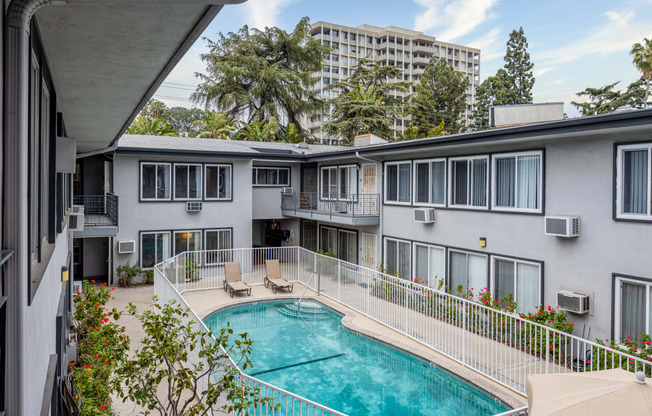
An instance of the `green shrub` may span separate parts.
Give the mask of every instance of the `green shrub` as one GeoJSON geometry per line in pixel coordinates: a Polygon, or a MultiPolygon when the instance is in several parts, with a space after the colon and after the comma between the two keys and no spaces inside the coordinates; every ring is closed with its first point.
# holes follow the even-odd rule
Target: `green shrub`
{"type": "Polygon", "coordinates": [[[118,265],[116,268],[116,272],[119,278],[120,284],[126,285],[130,285],[133,283],[133,279],[138,276],[142,274],[142,269],[136,262],[132,265],[129,261],[123,265],[118,265]]]}

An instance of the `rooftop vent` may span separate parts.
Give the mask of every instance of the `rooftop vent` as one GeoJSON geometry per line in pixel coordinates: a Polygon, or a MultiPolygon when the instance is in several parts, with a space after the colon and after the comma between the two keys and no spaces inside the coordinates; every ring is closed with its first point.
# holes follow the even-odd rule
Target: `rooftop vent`
{"type": "Polygon", "coordinates": [[[490,128],[496,128],[523,125],[540,123],[553,121],[562,120],[564,116],[563,107],[563,102],[556,102],[552,103],[527,104],[498,106],[494,106],[490,108],[490,128]]]}
{"type": "Polygon", "coordinates": [[[371,134],[365,134],[359,135],[354,137],[354,147],[359,147],[379,144],[383,144],[388,143],[388,141],[378,136],[371,134]]]}

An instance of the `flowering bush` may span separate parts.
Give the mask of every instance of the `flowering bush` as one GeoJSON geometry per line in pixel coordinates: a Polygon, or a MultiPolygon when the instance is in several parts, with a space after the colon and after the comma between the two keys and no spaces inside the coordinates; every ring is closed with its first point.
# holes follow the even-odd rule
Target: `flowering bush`
{"type": "Polygon", "coordinates": [[[639,371],[644,371],[647,377],[652,377],[652,370],[649,365],[645,366],[640,362],[632,358],[625,359],[614,353],[617,352],[624,353],[648,362],[652,362],[652,339],[649,335],[643,334],[637,339],[627,333],[621,345],[614,340],[605,339],[605,340],[596,339],[597,344],[610,348],[612,350],[601,349],[594,346],[583,364],[586,370],[592,371],[616,368],[621,368],[632,372],[639,371]]]}
{"type": "Polygon", "coordinates": [[[112,297],[111,293],[114,288],[109,289],[104,283],[97,287],[84,281],[81,292],[76,293],[74,297],[75,311],[73,316],[78,337],[78,362],[73,371],[73,376],[78,387],[81,401],[81,416],[111,415],[111,400],[109,394],[109,381],[112,376],[119,361],[123,359],[129,347],[129,339],[124,333],[124,327],[118,325],[116,321],[120,319],[121,314],[115,308],[110,310],[105,306],[112,297]]]}

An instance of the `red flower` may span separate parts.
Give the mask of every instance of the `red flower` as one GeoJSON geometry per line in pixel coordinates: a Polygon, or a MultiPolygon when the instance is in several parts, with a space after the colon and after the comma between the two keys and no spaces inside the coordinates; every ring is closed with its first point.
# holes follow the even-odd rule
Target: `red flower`
{"type": "Polygon", "coordinates": [[[81,292],[77,292],[77,295],[81,295],[81,292]]]}
{"type": "Polygon", "coordinates": [[[112,287],[111,290],[115,290],[115,287],[112,287]]]}
{"type": "Polygon", "coordinates": [[[107,409],[106,408],[106,406],[102,405],[99,407],[103,410],[107,409]]]}
{"type": "Polygon", "coordinates": [[[109,365],[109,364],[108,360],[105,360],[105,365],[109,365]]]}
{"type": "Polygon", "coordinates": [[[91,280],[91,283],[96,283],[96,281],[95,280],[91,280]]]}

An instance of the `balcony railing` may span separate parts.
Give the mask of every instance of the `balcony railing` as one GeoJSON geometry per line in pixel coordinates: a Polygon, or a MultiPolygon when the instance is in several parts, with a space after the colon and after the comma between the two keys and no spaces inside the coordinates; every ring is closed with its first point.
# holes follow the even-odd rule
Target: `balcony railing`
{"type": "Polygon", "coordinates": [[[322,218],[326,216],[330,219],[341,217],[352,219],[377,218],[380,214],[380,194],[326,194],[301,192],[301,193],[282,194],[281,209],[285,215],[291,215],[303,217],[318,217],[322,218]]]}
{"type": "Polygon", "coordinates": [[[118,227],[118,196],[114,194],[107,194],[105,195],[80,195],[74,196],[74,205],[80,205],[84,207],[83,211],[84,215],[84,227],[94,227],[105,226],[118,227]]]}

